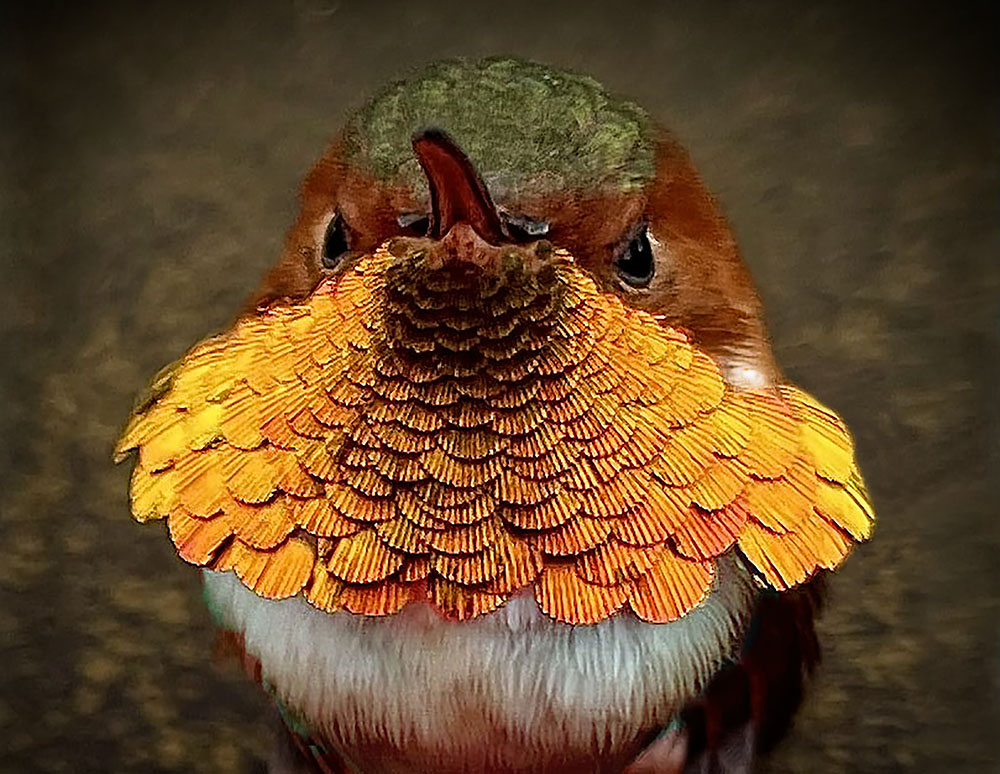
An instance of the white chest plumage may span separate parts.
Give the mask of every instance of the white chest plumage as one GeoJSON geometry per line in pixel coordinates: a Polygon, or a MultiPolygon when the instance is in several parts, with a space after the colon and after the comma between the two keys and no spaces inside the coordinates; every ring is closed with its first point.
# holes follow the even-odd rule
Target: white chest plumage
{"type": "Polygon", "coordinates": [[[554,771],[553,763],[567,771],[586,771],[580,761],[589,761],[590,771],[614,771],[635,752],[640,739],[656,726],[667,724],[739,642],[752,603],[753,589],[747,573],[731,558],[722,559],[713,591],[701,605],[677,622],[653,626],[623,613],[596,625],[574,627],[545,618],[530,596],[518,596],[494,613],[464,624],[443,620],[428,607],[412,605],[393,617],[375,618],[319,612],[299,598],[274,602],[258,598],[231,575],[205,571],[206,599],[224,627],[243,635],[247,652],[261,661],[262,678],[289,709],[305,718],[314,737],[335,748],[365,774],[379,772],[554,771]]]}

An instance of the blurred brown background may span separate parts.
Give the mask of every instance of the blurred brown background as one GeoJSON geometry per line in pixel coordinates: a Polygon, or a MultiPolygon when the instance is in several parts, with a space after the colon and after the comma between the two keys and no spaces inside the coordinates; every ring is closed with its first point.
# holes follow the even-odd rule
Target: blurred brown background
{"type": "Polygon", "coordinates": [[[770,772],[984,772],[998,769],[998,548],[996,384],[1000,267],[997,234],[997,16],[992,3],[919,4],[683,3],[384,3],[259,1],[241,3],[6,3],[3,10],[0,210],[3,353],[0,377],[0,770],[7,772],[250,772],[266,743],[262,700],[234,673],[211,666],[212,632],[199,598],[197,573],[176,560],[159,526],[136,527],[126,512],[127,466],[112,468],[110,449],[134,394],[159,367],[226,322],[276,252],[294,211],[296,183],[349,110],[378,84],[432,58],[510,53],[584,70],[643,104],[681,136],[730,217],[765,298],[778,357],[791,377],[846,415],[881,517],[874,542],[857,551],[837,578],[824,624],[826,663],[790,740],[763,770],[770,772]]]}

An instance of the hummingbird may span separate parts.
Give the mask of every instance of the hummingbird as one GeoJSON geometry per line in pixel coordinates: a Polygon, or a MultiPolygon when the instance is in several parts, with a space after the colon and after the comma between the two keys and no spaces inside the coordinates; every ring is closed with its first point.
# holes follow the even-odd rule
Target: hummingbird
{"type": "Polygon", "coordinates": [[[281,713],[283,745],[270,770],[366,774],[743,772],[783,734],[818,656],[814,628],[823,577],[871,534],[874,517],[848,430],[838,414],[784,379],[772,355],[760,301],[734,237],[683,147],[639,106],[611,95],[593,78],[513,59],[439,62],[385,88],[352,116],[301,185],[301,207],[280,256],[227,330],[200,343],[158,375],[140,398],[117,446],[118,459],[137,451],[130,487],[131,511],[137,521],[164,520],[177,555],[203,572],[205,600],[222,632],[281,713]]]}

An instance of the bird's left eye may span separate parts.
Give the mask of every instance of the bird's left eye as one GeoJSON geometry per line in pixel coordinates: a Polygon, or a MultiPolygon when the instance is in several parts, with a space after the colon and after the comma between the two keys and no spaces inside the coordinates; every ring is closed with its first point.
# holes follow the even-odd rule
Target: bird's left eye
{"type": "Polygon", "coordinates": [[[647,225],[643,225],[620,253],[616,256],[614,264],[619,277],[627,284],[636,288],[640,288],[648,286],[655,272],[655,260],[649,240],[647,225]]]}
{"type": "Polygon", "coordinates": [[[321,260],[324,267],[330,269],[336,268],[345,255],[350,249],[350,242],[348,232],[342,218],[339,214],[334,214],[327,225],[325,230],[321,252],[321,260]]]}

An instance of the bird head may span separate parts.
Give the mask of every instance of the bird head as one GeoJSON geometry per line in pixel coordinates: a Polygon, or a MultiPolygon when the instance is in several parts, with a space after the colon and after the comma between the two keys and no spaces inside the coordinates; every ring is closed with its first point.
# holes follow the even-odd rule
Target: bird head
{"type": "Polygon", "coordinates": [[[680,144],[635,104],[612,97],[595,79],[511,59],[440,63],[384,89],[354,116],[307,177],[301,191],[301,211],[287,238],[284,254],[252,297],[256,304],[280,297],[301,298],[329,271],[397,235],[444,235],[432,221],[433,196],[455,195],[472,183],[495,216],[487,241],[521,243],[542,238],[567,250],[606,290],[676,326],[691,330],[734,379],[769,384],[778,376],[764,329],[762,308],[731,231],[680,144]],[[434,163],[435,138],[446,137],[449,154],[464,164],[434,163]]]}
{"type": "Polygon", "coordinates": [[[637,107],[614,99],[588,78],[509,60],[440,64],[381,93],[354,117],[304,181],[301,210],[280,259],[229,330],[198,345],[154,383],[119,442],[118,452],[140,451],[132,482],[132,511],[139,520],[166,518],[176,550],[192,564],[235,574],[261,597],[301,595],[321,610],[386,616],[411,603],[426,603],[450,619],[467,620],[495,609],[516,593],[531,593],[547,616],[572,624],[594,623],[625,609],[651,623],[679,619],[707,596],[721,557],[736,553],[762,585],[784,590],[837,563],[871,530],[872,515],[847,431],[838,416],[781,379],[772,361],[757,298],[729,231],[682,149],[637,107]]]}

